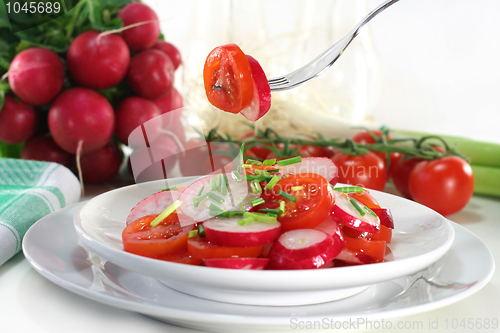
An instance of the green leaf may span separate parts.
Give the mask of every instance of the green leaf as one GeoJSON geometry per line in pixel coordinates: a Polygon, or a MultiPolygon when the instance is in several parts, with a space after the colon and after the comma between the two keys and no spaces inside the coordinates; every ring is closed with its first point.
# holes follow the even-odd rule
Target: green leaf
{"type": "Polygon", "coordinates": [[[5,101],[5,91],[1,90],[0,91],[0,113],[2,109],[5,101]]]}

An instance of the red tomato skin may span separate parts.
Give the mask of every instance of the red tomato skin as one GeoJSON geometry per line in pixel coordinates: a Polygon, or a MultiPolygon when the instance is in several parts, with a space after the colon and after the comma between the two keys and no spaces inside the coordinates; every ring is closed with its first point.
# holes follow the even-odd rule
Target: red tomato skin
{"type": "Polygon", "coordinates": [[[449,215],[457,212],[464,208],[473,194],[474,186],[474,178],[471,166],[464,160],[457,156],[447,156],[430,161],[425,161],[418,163],[410,173],[409,182],[409,186],[411,194],[414,200],[434,210],[443,215],[449,215]]]}
{"type": "Polygon", "coordinates": [[[410,159],[400,160],[392,164],[390,173],[394,184],[397,189],[401,194],[403,196],[408,199],[412,199],[412,197],[409,186],[409,180],[410,174],[413,169],[416,165],[425,160],[420,158],[408,158],[410,159]]]}
{"type": "Polygon", "coordinates": [[[387,179],[387,174],[385,165],[382,159],[371,152],[361,155],[347,155],[339,151],[331,160],[338,166],[338,182],[341,183],[359,186],[376,190],[383,190],[387,179]]]}

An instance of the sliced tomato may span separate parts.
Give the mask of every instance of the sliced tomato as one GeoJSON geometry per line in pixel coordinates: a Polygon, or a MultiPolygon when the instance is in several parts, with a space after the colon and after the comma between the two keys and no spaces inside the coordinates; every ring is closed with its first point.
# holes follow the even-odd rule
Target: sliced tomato
{"type": "Polygon", "coordinates": [[[189,254],[187,250],[185,250],[181,252],[172,253],[164,255],[159,256],[157,259],[167,261],[191,265],[199,265],[203,262],[202,259],[196,258],[189,254]]]}
{"type": "Polygon", "coordinates": [[[285,201],[285,212],[277,218],[282,226],[282,232],[295,229],[308,228],[313,229],[324,221],[330,214],[334,200],[328,189],[329,185],[325,178],[316,174],[309,173],[293,175],[283,178],[270,190],[265,190],[261,196],[266,202],[259,207],[265,208],[280,209],[280,201],[285,201]],[[280,190],[295,198],[295,202],[291,201],[280,194],[280,190]]]}
{"type": "Polygon", "coordinates": [[[353,228],[343,228],[343,231],[346,237],[355,238],[374,241],[385,241],[386,243],[390,243],[392,238],[392,229],[390,229],[383,225],[381,225],[380,228],[380,232],[378,233],[374,233],[364,232],[352,229],[353,228]]]}
{"type": "MultiPolygon", "coordinates": [[[[181,227],[177,213],[172,213],[155,227],[151,227],[150,223],[159,215],[155,214],[145,216],[136,220],[128,225],[122,233],[123,246],[125,251],[139,255],[154,258],[161,256],[186,250],[187,246],[188,233],[193,229],[193,225],[181,227]]],[[[186,216],[182,218],[190,218],[186,216]]]]}
{"type": "Polygon", "coordinates": [[[239,113],[252,102],[254,95],[254,84],[251,67],[246,56],[240,48],[235,44],[229,44],[217,47],[210,52],[206,60],[203,73],[205,90],[210,103],[221,110],[233,113],[239,113]]]}
{"type": "Polygon", "coordinates": [[[349,196],[359,201],[369,208],[374,209],[381,208],[379,204],[375,198],[371,195],[369,191],[365,189],[362,193],[349,193],[349,196]]]}
{"type": "Polygon", "coordinates": [[[384,261],[385,254],[386,250],[386,241],[375,241],[356,238],[346,237],[346,242],[345,249],[353,252],[354,253],[358,253],[366,255],[372,258],[374,262],[380,262],[384,261]]]}
{"type": "Polygon", "coordinates": [[[197,236],[188,239],[187,244],[188,253],[192,256],[196,258],[203,259],[222,258],[241,257],[247,257],[251,258],[260,256],[263,250],[263,246],[249,247],[233,247],[219,246],[211,243],[204,237],[197,236]]]}

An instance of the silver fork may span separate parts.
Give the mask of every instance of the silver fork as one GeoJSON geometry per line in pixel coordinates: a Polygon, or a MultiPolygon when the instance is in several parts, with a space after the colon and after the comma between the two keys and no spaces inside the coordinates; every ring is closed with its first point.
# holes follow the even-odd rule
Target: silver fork
{"type": "Polygon", "coordinates": [[[354,38],[359,34],[361,28],[373,18],[390,6],[399,1],[400,0],[389,0],[384,2],[368,14],[363,20],[359,22],[353,30],[347,35],[306,65],[301,68],[283,76],[269,79],[268,82],[272,91],[278,91],[290,89],[320,75],[328,69],[340,56],[349,45],[354,38]]]}

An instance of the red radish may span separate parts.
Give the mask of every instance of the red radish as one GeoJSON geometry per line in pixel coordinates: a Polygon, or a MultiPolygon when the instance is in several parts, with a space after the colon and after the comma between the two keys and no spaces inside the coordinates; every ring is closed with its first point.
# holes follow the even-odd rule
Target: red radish
{"type": "Polygon", "coordinates": [[[160,214],[161,213],[178,199],[181,193],[180,191],[169,190],[171,191],[161,191],[149,196],[141,201],[136,205],[132,209],[129,214],[126,220],[127,225],[144,216],[156,214],[160,214]]]}
{"type": "Polygon", "coordinates": [[[344,249],[346,242],[345,236],[343,231],[339,224],[334,221],[330,215],[327,219],[314,229],[320,230],[328,234],[333,237],[334,241],[334,246],[332,249],[332,256],[335,257],[344,249]]]}
{"type": "Polygon", "coordinates": [[[101,148],[109,142],[113,134],[115,119],[114,112],[109,102],[100,94],[90,89],[77,87],[66,90],[57,97],[52,104],[48,116],[48,123],[50,132],[56,143],[66,151],[75,154],[81,141],[82,153],[87,153],[101,148]]]}
{"type": "Polygon", "coordinates": [[[87,31],[76,37],[69,47],[66,58],[69,73],[78,85],[93,89],[105,89],[113,86],[119,83],[126,75],[130,61],[130,53],[128,48],[122,37],[116,34],[109,34],[100,36],[101,33],[97,31],[87,31]]]}
{"type": "Polygon", "coordinates": [[[118,17],[122,20],[125,27],[142,22],[149,22],[126,30],[121,33],[124,40],[132,51],[139,51],[153,46],[158,39],[160,34],[159,20],[156,14],[150,7],[145,4],[137,2],[132,2],[124,7],[118,14],[118,17]]]}
{"type": "Polygon", "coordinates": [[[329,262],[334,258],[332,249],[335,245],[334,238],[322,231],[313,229],[295,229],[282,234],[274,244],[269,254],[270,261],[268,267],[271,269],[309,269],[318,268],[329,262]]]}
{"type": "Polygon", "coordinates": [[[324,157],[302,157],[302,162],[280,167],[283,172],[291,173],[296,174],[314,173],[323,176],[330,184],[333,180],[336,184],[336,180],[338,176],[338,170],[337,166],[333,163],[331,159],[324,157]]]}
{"type": "Polygon", "coordinates": [[[172,44],[163,40],[158,40],[154,46],[153,45],[153,49],[156,49],[161,51],[164,53],[171,59],[174,66],[174,69],[177,69],[180,65],[182,63],[182,59],[180,51],[172,44]]]}
{"type": "Polygon", "coordinates": [[[58,163],[65,166],[69,168],[72,164],[73,159],[73,155],[61,149],[55,142],[51,137],[43,136],[35,136],[27,141],[23,147],[20,156],[22,159],[44,161],[53,162],[58,163]]]}
{"type": "Polygon", "coordinates": [[[244,225],[239,225],[239,220],[243,217],[239,216],[228,218],[213,218],[204,222],[203,225],[207,239],[212,243],[221,246],[240,247],[263,246],[272,242],[279,236],[281,228],[281,223],[275,223],[251,222],[244,225]]]}
{"type": "Polygon", "coordinates": [[[161,114],[163,114],[164,126],[166,128],[174,128],[182,125],[180,121],[182,110],[178,110],[183,107],[183,98],[174,86],[170,91],[164,95],[151,101],[160,109],[161,114]]]}
{"type": "Polygon", "coordinates": [[[136,182],[143,182],[168,178],[169,174],[175,166],[178,157],[177,156],[181,149],[173,138],[167,135],[161,135],[148,147],[144,145],[138,148],[135,148],[130,157],[130,166],[136,182]]]}
{"type": "MultiPolygon", "coordinates": [[[[152,102],[143,98],[131,96],[120,102],[116,109],[116,124],[115,133],[120,140],[126,144],[128,144],[128,140],[129,136],[134,129],[142,125],[147,121],[156,117],[160,116],[160,109],[152,102]]],[[[160,135],[159,131],[161,127],[158,127],[157,130],[148,131],[148,140],[152,141],[160,135]]]]}
{"type": "Polygon", "coordinates": [[[333,220],[345,226],[356,230],[373,233],[380,233],[380,220],[378,216],[375,216],[365,209],[363,204],[356,200],[351,198],[345,193],[334,191],[335,199],[335,204],[333,208],[332,216],[333,220]],[[362,210],[364,214],[362,214],[357,210],[356,205],[362,210]],[[354,200],[353,204],[351,200],[354,200]]]}
{"type": "Polygon", "coordinates": [[[334,259],[339,260],[351,264],[369,264],[373,262],[374,260],[371,256],[361,253],[357,253],[348,249],[343,249],[339,255],[334,259]]]}
{"type": "Polygon", "coordinates": [[[80,157],[80,163],[83,181],[87,183],[91,183],[96,184],[106,182],[111,180],[118,174],[122,160],[122,154],[117,145],[113,142],[109,142],[107,145],[97,150],[84,155],[80,157]]]}
{"type": "Polygon", "coordinates": [[[206,266],[219,268],[236,269],[259,270],[263,270],[267,265],[270,259],[264,258],[246,258],[240,257],[238,258],[221,258],[203,259],[203,262],[206,266]]]}
{"type": "Polygon", "coordinates": [[[32,106],[22,101],[17,101],[12,95],[8,94],[5,97],[4,105],[0,111],[0,141],[10,144],[17,144],[25,141],[31,137],[36,131],[38,120],[37,114],[32,106]]]}
{"type": "Polygon", "coordinates": [[[265,73],[259,63],[251,56],[247,55],[252,72],[253,79],[254,85],[254,98],[250,106],[242,110],[241,114],[247,118],[248,120],[255,121],[265,115],[269,110],[271,106],[271,92],[269,84],[265,73]]]}
{"type": "MultiPolygon", "coordinates": [[[[239,183],[237,183],[231,176],[228,172],[228,192],[224,195],[218,191],[214,191],[214,193],[225,201],[222,203],[217,203],[210,198],[206,198],[197,205],[193,202],[193,198],[198,197],[206,193],[210,192],[211,179],[215,179],[217,182],[218,176],[217,174],[204,177],[196,181],[190,185],[184,190],[179,199],[183,204],[180,208],[181,212],[186,215],[189,216],[197,222],[204,221],[211,218],[209,206],[212,204],[218,206],[222,211],[241,210],[249,210],[252,206],[250,200],[244,200],[247,198],[258,198],[260,195],[252,193],[249,189],[246,181],[239,183]],[[202,194],[199,193],[203,186],[202,194]]],[[[182,220],[180,225],[184,226],[182,220]]]]}
{"type": "Polygon", "coordinates": [[[42,105],[51,102],[61,90],[64,82],[64,66],[60,57],[54,52],[44,48],[34,47],[25,50],[16,55],[11,64],[8,73],[9,83],[12,90],[20,99],[27,103],[35,105],[42,105]]]}
{"type": "Polygon", "coordinates": [[[130,67],[127,76],[127,81],[136,94],[147,99],[156,99],[169,92],[173,86],[174,76],[174,67],[170,58],[160,51],[151,49],[143,51],[133,56],[130,62],[130,67]]]}
{"type": "Polygon", "coordinates": [[[372,211],[378,216],[380,220],[380,224],[390,229],[394,229],[394,221],[391,210],[390,209],[382,208],[372,208],[372,211]]]}

